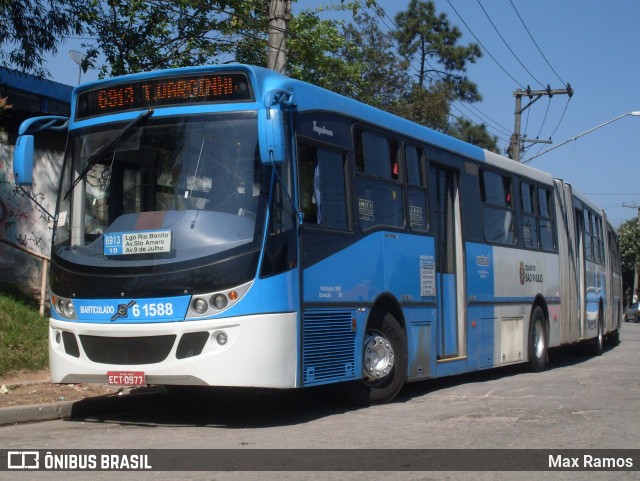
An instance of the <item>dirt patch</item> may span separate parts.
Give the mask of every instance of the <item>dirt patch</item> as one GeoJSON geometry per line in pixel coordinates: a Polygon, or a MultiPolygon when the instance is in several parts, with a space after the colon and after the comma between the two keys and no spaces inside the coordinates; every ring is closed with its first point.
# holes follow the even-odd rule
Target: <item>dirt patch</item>
{"type": "Polygon", "coordinates": [[[66,401],[75,401],[91,397],[104,396],[114,396],[125,391],[121,388],[98,384],[51,384],[48,370],[36,372],[26,372],[0,377],[0,408],[36,404],[45,404],[66,401]]]}

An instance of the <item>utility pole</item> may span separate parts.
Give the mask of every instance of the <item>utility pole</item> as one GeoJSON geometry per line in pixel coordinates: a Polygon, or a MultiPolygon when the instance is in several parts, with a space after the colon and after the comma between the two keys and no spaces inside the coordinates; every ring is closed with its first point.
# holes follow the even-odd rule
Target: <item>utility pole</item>
{"type": "Polygon", "coordinates": [[[287,64],[286,41],[288,23],[291,19],[291,0],[271,0],[269,8],[268,43],[268,49],[267,68],[274,70],[279,73],[286,73],[287,64]]]}
{"type": "Polygon", "coordinates": [[[553,95],[564,94],[572,96],[574,92],[570,84],[566,84],[566,89],[551,89],[549,84],[545,90],[533,90],[528,86],[526,90],[518,89],[513,94],[516,99],[515,118],[515,126],[507,152],[510,158],[517,162],[521,162],[521,154],[524,142],[533,143],[544,143],[549,144],[553,142],[549,140],[529,139],[525,137],[521,137],[521,114],[543,96],[553,97],[553,95]],[[531,101],[522,108],[522,98],[525,94],[531,101]]]}

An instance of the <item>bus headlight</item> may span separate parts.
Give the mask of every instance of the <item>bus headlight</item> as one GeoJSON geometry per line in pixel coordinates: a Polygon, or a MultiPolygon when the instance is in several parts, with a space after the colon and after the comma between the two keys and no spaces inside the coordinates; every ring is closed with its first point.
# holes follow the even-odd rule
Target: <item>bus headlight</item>
{"type": "Polygon", "coordinates": [[[77,319],[73,302],[71,299],[68,299],[57,296],[52,296],[51,303],[57,313],[63,318],[76,320],[77,319]]]}
{"type": "Polygon", "coordinates": [[[203,314],[207,311],[208,307],[208,304],[206,300],[201,298],[197,298],[193,301],[192,306],[194,311],[199,314],[203,314]]]}
{"type": "Polygon", "coordinates": [[[227,297],[223,294],[217,294],[211,298],[211,302],[212,306],[219,310],[223,309],[227,306],[228,302],[228,301],[227,297]]]}

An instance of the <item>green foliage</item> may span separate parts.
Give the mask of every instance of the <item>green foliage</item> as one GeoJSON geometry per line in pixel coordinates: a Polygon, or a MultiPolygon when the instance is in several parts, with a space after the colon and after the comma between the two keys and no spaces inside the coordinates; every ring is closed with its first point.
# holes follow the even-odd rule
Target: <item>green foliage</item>
{"type": "Polygon", "coordinates": [[[287,46],[289,54],[288,63],[288,70],[291,77],[306,81],[343,94],[348,95],[352,90],[352,79],[356,78],[359,73],[358,67],[345,61],[341,54],[345,44],[345,39],[339,24],[332,20],[322,20],[317,11],[306,10],[301,12],[292,19],[289,25],[291,33],[287,46]]]}
{"type": "Polygon", "coordinates": [[[0,376],[19,371],[36,371],[46,367],[48,354],[47,346],[48,324],[47,318],[40,316],[33,300],[12,286],[0,284],[0,376]]]}
{"type": "Polygon", "coordinates": [[[48,74],[47,70],[43,67],[44,57],[47,53],[56,53],[59,42],[66,36],[70,34],[80,34],[83,30],[81,16],[87,5],[87,0],[0,0],[0,66],[17,68],[22,71],[42,77],[48,74]]]}
{"type": "Polygon", "coordinates": [[[476,85],[469,81],[463,73],[467,63],[474,63],[482,54],[479,46],[473,43],[463,46],[456,44],[463,34],[455,26],[451,26],[445,13],[437,15],[433,1],[411,0],[407,10],[396,15],[395,21],[399,31],[394,33],[399,45],[399,52],[410,62],[416,55],[418,59],[418,78],[417,83],[420,88],[426,87],[428,82],[433,83],[446,82],[452,86],[455,98],[471,102],[480,100],[476,85]]]}
{"type": "MultiPolygon", "coordinates": [[[[287,38],[288,75],[310,82],[492,150],[497,150],[495,138],[488,134],[485,127],[458,120],[450,125],[450,103],[456,100],[475,101],[481,99],[476,86],[464,74],[466,65],[481,56],[477,44],[459,45],[460,31],[450,24],[446,14],[438,14],[432,1],[412,0],[407,9],[396,16],[397,32],[383,32],[380,26],[384,11],[372,0],[341,0],[339,4],[299,11],[289,22],[287,38]],[[347,23],[322,16],[328,11],[349,12],[354,20],[347,23]],[[411,64],[417,57],[417,68],[411,64]]],[[[97,39],[93,44],[84,46],[88,54],[82,68],[104,59],[100,73],[101,77],[158,69],[215,63],[227,60],[265,66],[267,58],[267,30],[270,0],[30,0],[19,2],[0,0],[0,44],[15,46],[11,51],[0,50],[1,65],[13,64],[26,71],[43,74],[43,54],[55,51],[58,42],[68,34],[85,32],[97,39]]]]}
{"type": "Polygon", "coordinates": [[[620,241],[620,250],[623,270],[630,270],[632,271],[637,268],[640,269],[640,226],[637,219],[636,218],[625,221],[618,229],[618,233],[620,241]]]}
{"type": "Polygon", "coordinates": [[[443,132],[447,131],[449,127],[449,107],[451,99],[451,90],[444,84],[438,84],[428,90],[415,85],[412,91],[404,96],[397,102],[391,106],[390,111],[402,117],[443,132]]]}
{"type": "Polygon", "coordinates": [[[101,70],[101,76],[112,76],[149,70],[216,63],[222,58],[237,50],[238,38],[251,38],[256,24],[253,20],[256,14],[259,21],[264,15],[264,3],[259,0],[230,0],[226,1],[206,0],[159,0],[151,1],[111,0],[105,1],[93,0],[91,6],[83,16],[90,34],[97,37],[97,41],[89,51],[90,57],[95,58],[101,53],[107,60],[101,70]]]}
{"type": "Polygon", "coordinates": [[[394,110],[394,104],[408,94],[411,84],[411,80],[407,72],[409,67],[408,63],[399,58],[395,49],[393,37],[381,30],[379,26],[378,16],[374,15],[365,10],[355,13],[353,18],[354,22],[344,26],[343,33],[345,41],[340,51],[341,60],[350,67],[352,75],[336,86],[335,90],[345,95],[373,106],[392,111],[394,110]]]}
{"type": "Polygon", "coordinates": [[[483,123],[482,125],[474,124],[470,121],[463,118],[457,117],[455,122],[450,127],[447,133],[453,136],[477,146],[496,153],[499,153],[498,139],[487,131],[486,127],[483,123]]]}

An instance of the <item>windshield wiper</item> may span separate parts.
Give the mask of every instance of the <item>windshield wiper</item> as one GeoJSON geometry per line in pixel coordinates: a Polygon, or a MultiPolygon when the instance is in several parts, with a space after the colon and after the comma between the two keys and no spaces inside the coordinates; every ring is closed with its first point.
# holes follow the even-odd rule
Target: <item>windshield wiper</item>
{"type": "Polygon", "coordinates": [[[78,175],[65,195],[64,200],[68,197],[70,193],[76,186],[88,173],[95,164],[102,158],[103,154],[112,149],[121,141],[131,133],[134,128],[150,117],[154,113],[153,109],[148,109],[142,113],[123,128],[115,137],[88,156],[86,160],[86,165],[82,171],[78,175]]]}

